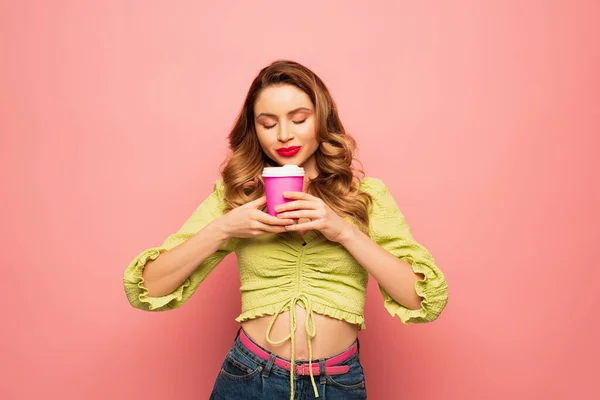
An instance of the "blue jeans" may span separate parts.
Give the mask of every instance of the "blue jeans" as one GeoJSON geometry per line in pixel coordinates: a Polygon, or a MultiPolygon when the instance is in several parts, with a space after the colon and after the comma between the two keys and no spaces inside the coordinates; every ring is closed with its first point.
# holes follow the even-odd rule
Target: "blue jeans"
{"type": "MultiPolygon", "coordinates": [[[[215,400],[268,400],[272,399],[281,400],[288,400],[290,396],[290,372],[273,364],[276,355],[260,347],[270,355],[270,360],[264,360],[258,357],[242,344],[239,338],[241,327],[236,336],[232,347],[226,356],[216,380],[210,399],[215,400]]],[[[367,398],[366,388],[363,367],[359,359],[360,345],[357,338],[358,351],[341,365],[350,365],[350,372],[332,376],[324,374],[314,376],[318,391],[320,400],[354,399],[362,400],[367,398]]],[[[295,399],[316,399],[309,375],[294,375],[295,399]]],[[[313,364],[318,364],[322,360],[327,361],[328,357],[323,359],[313,360],[313,364]]],[[[296,360],[297,365],[309,362],[296,360]]]]}

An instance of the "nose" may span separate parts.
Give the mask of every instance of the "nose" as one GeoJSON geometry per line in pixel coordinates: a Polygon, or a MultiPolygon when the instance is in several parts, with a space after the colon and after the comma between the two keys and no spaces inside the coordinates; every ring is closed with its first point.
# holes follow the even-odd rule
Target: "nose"
{"type": "Polygon", "coordinates": [[[280,142],[284,143],[294,138],[293,134],[287,124],[279,124],[280,127],[278,133],[277,138],[280,142]]]}

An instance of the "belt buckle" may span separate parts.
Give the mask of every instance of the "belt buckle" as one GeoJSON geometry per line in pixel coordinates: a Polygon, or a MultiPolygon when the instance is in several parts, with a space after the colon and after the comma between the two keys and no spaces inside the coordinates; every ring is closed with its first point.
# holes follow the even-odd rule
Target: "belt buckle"
{"type": "Polygon", "coordinates": [[[305,375],[305,365],[307,365],[303,363],[299,366],[301,366],[301,371],[300,375],[305,375]]]}
{"type": "Polygon", "coordinates": [[[306,363],[302,363],[302,364],[295,366],[300,369],[299,372],[297,368],[297,374],[300,375],[308,375],[309,373],[310,368],[306,367],[309,365],[306,363]]]}
{"type": "MultiPolygon", "coordinates": [[[[310,368],[308,363],[304,363],[298,366],[301,367],[301,372],[298,374],[301,375],[309,375],[310,373],[311,368],[310,368]]],[[[313,373],[317,374],[317,373],[320,374],[324,373],[324,371],[321,371],[319,364],[313,364],[313,368],[315,365],[319,366],[319,371],[316,373],[315,373],[313,369],[313,373]]]]}

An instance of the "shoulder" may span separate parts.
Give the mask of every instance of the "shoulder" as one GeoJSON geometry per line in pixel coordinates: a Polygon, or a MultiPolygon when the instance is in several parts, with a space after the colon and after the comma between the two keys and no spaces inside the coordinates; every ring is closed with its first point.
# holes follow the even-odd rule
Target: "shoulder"
{"type": "Polygon", "coordinates": [[[212,191],[204,192],[204,198],[203,202],[213,202],[213,206],[216,203],[222,204],[224,200],[224,195],[225,187],[224,183],[222,179],[217,179],[213,181],[212,191]]]}
{"type": "Polygon", "coordinates": [[[373,177],[368,177],[366,176],[360,180],[358,184],[358,188],[364,192],[373,195],[380,193],[383,191],[387,190],[387,186],[385,184],[381,179],[373,177]]]}
{"type": "Polygon", "coordinates": [[[224,183],[223,179],[218,179],[214,181],[213,191],[214,191],[218,193],[223,193],[224,189],[224,183]]]}
{"type": "Polygon", "coordinates": [[[210,197],[211,197],[216,200],[219,209],[224,210],[225,208],[225,185],[223,179],[216,179],[214,182],[213,188],[213,192],[212,192],[210,197]]]}

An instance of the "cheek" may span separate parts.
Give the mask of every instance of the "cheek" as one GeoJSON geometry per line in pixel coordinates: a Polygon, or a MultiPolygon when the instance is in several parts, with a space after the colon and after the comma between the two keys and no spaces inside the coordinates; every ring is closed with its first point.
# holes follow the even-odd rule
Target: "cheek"
{"type": "Polygon", "coordinates": [[[261,127],[256,127],[256,132],[258,140],[262,147],[268,144],[270,140],[270,136],[269,134],[264,131],[266,130],[259,128],[261,127]]]}
{"type": "Polygon", "coordinates": [[[298,126],[300,127],[297,129],[297,133],[302,135],[302,137],[306,140],[316,140],[316,134],[314,125],[311,121],[310,123],[306,123],[298,126]]]}

